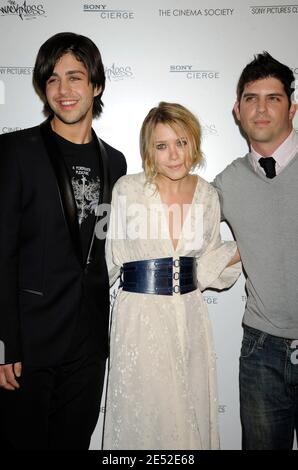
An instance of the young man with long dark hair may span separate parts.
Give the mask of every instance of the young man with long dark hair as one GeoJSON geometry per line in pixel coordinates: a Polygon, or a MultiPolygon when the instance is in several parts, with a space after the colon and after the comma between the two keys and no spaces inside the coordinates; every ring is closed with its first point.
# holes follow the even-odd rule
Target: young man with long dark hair
{"type": "Polygon", "coordinates": [[[2,214],[0,229],[0,339],[4,347],[4,356],[0,370],[1,446],[7,449],[46,450],[50,449],[87,450],[98,418],[108,349],[109,285],[104,252],[105,234],[96,230],[96,226],[106,215],[101,208],[110,203],[112,185],[126,172],[126,163],[123,155],[97,137],[92,128],[92,118],[101,114],[103,104],[101,99],[105,86],[105,74],[99,50],[89,38],[72,33],[59,33],[47,40],[39,50],[34,69],[34,85],[43,102],[48,119],[39,126],[0,136],[0,195],[2,214]]]}

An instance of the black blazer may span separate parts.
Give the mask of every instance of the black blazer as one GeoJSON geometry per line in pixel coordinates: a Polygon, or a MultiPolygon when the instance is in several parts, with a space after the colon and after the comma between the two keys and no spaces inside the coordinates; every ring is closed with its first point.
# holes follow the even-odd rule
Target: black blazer
{"type": "MultiPolygon", "coordinates": [[[[1,209],[0,236],[0,339],[5,345],[5,363],[22,361],[31,365],[48,366],[59,364],[70,346],[78,317],[84,302],[88,303],[88,328],[98,347],[99,355],[104,359],[108,353],[109,285],[104,253],[105,241],[94,236],[90,244],[88,259],[83,260],[76,206],[70,179],[52,132],[49,119],[39,126],[0,136],[0,205],[1,209]]],[[[126,163],[123,154],[97,138],[92,130],[98,146],[98,152],[101,157],[101,203],[110,203],[112,187],[119,177],[126,173],[126,163]]]]}

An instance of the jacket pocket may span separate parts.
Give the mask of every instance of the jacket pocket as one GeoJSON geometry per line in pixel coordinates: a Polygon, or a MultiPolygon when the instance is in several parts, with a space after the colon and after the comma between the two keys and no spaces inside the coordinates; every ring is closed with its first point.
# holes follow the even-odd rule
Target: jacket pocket
{"type": "Polygon", "coordinates": [[[256,339],[249,337],[248,337],[244,335],[242,342],[240,358],[248,358],[253,352],[255,348],[256,343],[256,339]]]}

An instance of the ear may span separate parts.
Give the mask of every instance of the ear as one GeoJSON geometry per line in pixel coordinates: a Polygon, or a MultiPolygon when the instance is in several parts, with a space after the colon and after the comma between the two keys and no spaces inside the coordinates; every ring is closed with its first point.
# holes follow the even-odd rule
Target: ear
{"type": "Polygon", "coordinates": [[[96,86],[94,87],[94,91],[93,95],[94,97],[98,96],[101,92],[102,90],[102,86],[96,86]]]}
{"type": "Polygon", "coordinates": [[[240,111],[239,106],[240,108],[240,104],[237,100],[234,105],[233,110],[235,114],[238,121],[240,121],[240,111]]]}
{"type": "Polygon", "coordinates": [[[289,110],[289,118],[291,121],[294,117],[297,110],[298,105],[296,103],[292,102],[289,110]]]}

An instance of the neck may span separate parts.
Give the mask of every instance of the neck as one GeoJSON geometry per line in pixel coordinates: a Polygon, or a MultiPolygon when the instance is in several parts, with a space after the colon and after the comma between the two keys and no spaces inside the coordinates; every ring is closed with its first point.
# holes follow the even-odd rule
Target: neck
{"type": "Polygon", "coordinates": [[[172,180],[162,175],[158,175],[156,179],[157,185],[158,183],[159,190],[165,193],[177,194],[182,193],[186,185],[189,185],[189,183],[193,177],[192,176],[192,175],[187,174],[184,178],[177,180],[172,180]]]}
{"type": "Polygon", "coordinates": [[[89,143],[92,139],[92,134],[91,127],[92,121],[91,119],[80,122],[82,121],[72,124],[68,124],[63,122],[55,115],[51,122],[51,126],[53,131],[65,139],[73,143],[78,144],[84,144],[89,143]]]}
{"type": "Polygon", "coordinates": [[[283,143],[289,136],[292,131],[291,127],[286,134],[281,137],[277,141],[271,142],[260,142],[250,141],[251,146],[252,146],[255,151],[256,152],[264,157],[272,156],[272,155],[283,143]]]}

